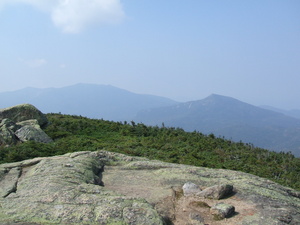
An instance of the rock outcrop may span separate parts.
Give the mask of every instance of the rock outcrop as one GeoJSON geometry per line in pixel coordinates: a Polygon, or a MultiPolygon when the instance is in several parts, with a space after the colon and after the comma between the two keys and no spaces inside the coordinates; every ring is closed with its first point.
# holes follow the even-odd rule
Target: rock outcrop
{"type": "Polygon", "coordinates": [[[0,224],[126,224],[151,224],[155,225],[164,224],[186,225],[207,224],[213,225],[224,224],[241,224],[245,225],[260,224],[300,224],[300,203],[299,192],[259,177],[241,172],[227,170],[206,168],[167,163],[103,151],[96,152],[77,152],[55,157],[39,158],[13,163],[0,165],[0,224]],[[183,185],[187,183],[194,183],[191,187],[201,191],[211,187],[218,191],[223,190],[225,184],[226,190],[231,189],[221,199],[209,198],[195,194],[184,196],[183,185]],[[215,218],[216,213],[222,215],[215,218]]]}
{"type": "Polygon", "coordinates": [[[223,198],[231,194],[233,190],[233,186],[229,184],[224,184],[220,185],[215,185],[211,187],[209,187],[198,193],[197,192],[197,196],[203,197],[205,198],[214,199],[218,200],[223,198]]]}
{"type": "Polygon", "coordinates": [[[221,202],[219,203],[218,203],[212,207],[211,208],[210,210],[212,215],[214,215],[214,219],[216,220],[220,220],[225,218],[228,217],[232,216],[235,212],[235,207],[231,205],[221,202]]]}
{"type": "Polygon", "coordinates": [[[11,145],[15,144],[19,142],[24,142],[32,140],[38,142],[47,143],[52,142],[52,139],[40,128],[45,126],[48,122],[46,116],[36,108],[29,104],[24,104],[22,105],[18,105],[13,107],[2,109],[0,111],[0,145],[11,145]]]}

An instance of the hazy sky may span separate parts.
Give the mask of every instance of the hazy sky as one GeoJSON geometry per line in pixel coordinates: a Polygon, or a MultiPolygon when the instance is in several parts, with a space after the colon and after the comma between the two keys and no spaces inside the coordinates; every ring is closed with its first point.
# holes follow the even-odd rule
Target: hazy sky
{"type": "Polygon", "coordinates": [[[164,96],[180,101],[197,100],[204,98],[213,93],[230,96],[255,105],[263,104],[286,109],[300,108],[300,0],[186,0],[31,0],[0,0],[0,92],[15,90],[27,87],[61,87],[79,83],[108,84],[134,92],[164,96]]]}

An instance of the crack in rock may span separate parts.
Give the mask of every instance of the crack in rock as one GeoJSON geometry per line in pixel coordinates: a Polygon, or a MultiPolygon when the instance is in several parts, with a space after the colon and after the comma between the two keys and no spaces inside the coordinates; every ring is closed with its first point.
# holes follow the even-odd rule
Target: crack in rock
{"type": "Polygon", "coordinates": [[[22,173],[22,169],[21,167],[18,167],[10,169],[5,175],[4,178],[0,182],[0,192],[2,197],[4,198],[8,197],[11,193],[16,193],[19,179],[21,177],[22,173]]]}

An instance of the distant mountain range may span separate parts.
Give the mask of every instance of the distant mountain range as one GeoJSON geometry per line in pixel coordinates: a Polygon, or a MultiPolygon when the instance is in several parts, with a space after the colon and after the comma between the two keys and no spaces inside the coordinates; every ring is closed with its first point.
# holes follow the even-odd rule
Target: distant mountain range
{"type": "Polygon", "coordinates": [[[131,121],[135,116],[138,111],[145,109],[172,105],[177,103],[177,102],[167,98],[150,95],[137,94],[118,88],[108,85],[84,84],[79,84],[60,88],[48,88],[44,89],[32,88],[27,88],[16,91],[0,93],[0,108],[10,107],[11,106],[24,103],[31,103],[44,113],[52,113],[50,112],[74,115],[79,115],[91,118],[119,121],[131,121]]]}
{"type": "Polygon", "coordinates": [[[254,144],[256,146],[278,151],[292,151],[295,155],[300,156],[300,119],[296,118],[298,114],[294,110],[293,118],[291,112],[275,110],[274,108],[258,107],[242,102],[233,98],[214,94],[202,100],[180,103],[167,98],[150,95],[137,94],[108,85],[80,84],[61,88],[48,88],[44,89],[32,88],[27,88],[16,91],[0,93],[0,108],[4,108],[19,104],[26,103],[32,104],[45,113],[58,113],[74,115],[81,115],[85,117],[117,121],[130,121],[141,122],[147,125],[156,125],[160,126],[163,124],[170,127],[179,127],[189,131],[197,131],[207,134],[213,133],[215,136],[219,136],[236,141],[241,141],[254,144]]]}
{"type": "Polygon", "coordinates": [[[145,110],[139,113],[135,119],[135,121],[144,123],[148,125],[159,125],[163,124],[169,127],[180,127],[187,131],[192,131],[196,130],[206,134],[212,133],[217,136],[225,137],[234,141],[241,141],[254,144],[256,146],[278,151],[291,151],[296,155],[300,156],[300,120],[283,114],[251,105],[232,98],[213,94],[203,100],[181,103],[171,106],[145,110]]]}

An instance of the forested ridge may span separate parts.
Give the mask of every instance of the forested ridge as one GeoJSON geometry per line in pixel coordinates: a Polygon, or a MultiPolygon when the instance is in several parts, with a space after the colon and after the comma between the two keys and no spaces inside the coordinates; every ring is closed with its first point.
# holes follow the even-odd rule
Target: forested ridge
{"type": "Polygon", "coordinates": [[[9,147],[0,147],[0,163],[19,161],[36,157],[59,155],[70,152],[104,150],[145,157],[169,162],[214,168],[221,168],[241,171],[267,178],[281,184],[295,189],[300,190],[300,159],[289,153],[282,152],[278,153],[255,147],[251,144],[236,142],[212,135],[205,135],[199,132],[186,132],[182,129],[169,127],[147,126],[141,123],[129,122],[115,122],[96,119],[89,119],[84,117],[56,114],[46,114],[50,123],[44,130],[55,142],[46,144],[32,142],[28,142],[9,147]]]}

